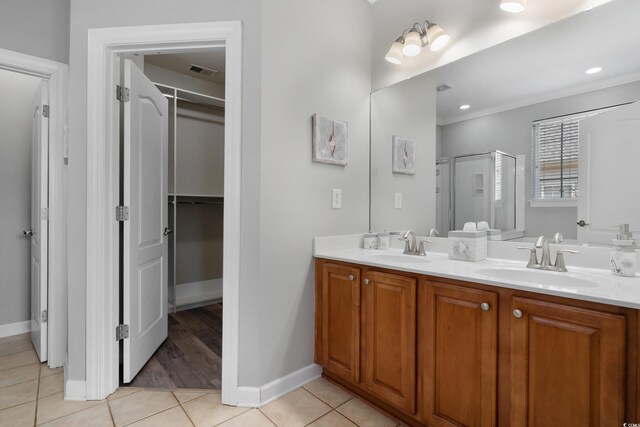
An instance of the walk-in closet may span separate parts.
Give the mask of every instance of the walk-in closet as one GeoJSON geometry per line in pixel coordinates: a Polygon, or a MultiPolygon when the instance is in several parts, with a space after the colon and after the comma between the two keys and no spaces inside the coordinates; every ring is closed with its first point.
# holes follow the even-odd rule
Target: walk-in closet
{"type": "MultiPolygon", "coordinates": [[[[216,85],[202,80],[202,76],[193,77],[201,67],[192,63],[205,56],[201,54],[168,55],[144,57],[145,73],[168,100],[168,126],[169,130],[168,151],[168,226],[164,233],[168,235],[168,337],[130,384],[134,386],[169,388],[179,387],[220,389],[222,346],[222,281],[223,249],[225,107],[224,98],[224,81],[216,85]],[[198,87],[215,90],[198,91],[198,87]],[[216,86],[222,89],[214,96],[216,86]]],[[[215,60],[224,62],[224,49],[221,53],[213,52],[215,60]]]]}

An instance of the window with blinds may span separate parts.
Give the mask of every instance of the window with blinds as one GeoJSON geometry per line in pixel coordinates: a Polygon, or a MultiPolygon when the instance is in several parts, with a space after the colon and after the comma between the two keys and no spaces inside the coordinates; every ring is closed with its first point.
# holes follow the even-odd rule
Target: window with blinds
{"type": "Polygon", "coordinates": [[[580,122],[586,118],[600,113],[610,108],[606,108],[598,110],[533,122],[533,199],[540,200],[578,199],[578,151],[580,127],[580,122]]]}

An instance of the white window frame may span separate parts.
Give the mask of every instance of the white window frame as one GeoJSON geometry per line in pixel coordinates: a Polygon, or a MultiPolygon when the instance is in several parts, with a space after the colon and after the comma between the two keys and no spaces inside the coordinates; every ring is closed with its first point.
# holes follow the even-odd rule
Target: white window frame
{"type": "Polygon", "coordinates": [[[538,142],[535,136],[535,126],[541,124],[573,119],[577,119],[581,121],[586,118],[593,116],[617,107],[617,105],[582,112],[578,112],[541,120],[537,120],[532,123],[532,156],[531,165],[532,169],[531,176],[531,187],[532,197],[529,201],[530,207],[577,207],[578,203],[578,197],[564,198],[557,197],[553,198],[535,198],[538,185],[538,175],[536,171],[536,161],[538,157],[538,142]]]}

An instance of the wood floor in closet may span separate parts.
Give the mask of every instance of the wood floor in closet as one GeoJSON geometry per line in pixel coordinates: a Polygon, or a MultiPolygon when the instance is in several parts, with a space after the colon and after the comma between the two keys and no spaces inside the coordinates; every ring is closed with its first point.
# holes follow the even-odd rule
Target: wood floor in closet
{"type": "Polygon", "coordinates": [[[168,337],[129,385],[136,387],[146,387],[171,389],[176,388],[198,388],[221,389],[222,327],[222,304],[213,304],[207,306],[181,311],[169,315],[168,337]]]}

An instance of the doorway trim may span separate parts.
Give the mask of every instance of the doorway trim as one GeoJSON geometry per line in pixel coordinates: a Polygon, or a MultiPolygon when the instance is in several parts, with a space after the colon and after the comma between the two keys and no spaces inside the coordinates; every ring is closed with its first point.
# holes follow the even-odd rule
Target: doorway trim
{"type": "Polygon", "coordinates": [[[119,195],[119,151],[115,93],[116,55],[123,53],[167,52],[220,46],[222,41],[226,48],[224,188],[223,279],[224,310],[223,315],[222,400],[223,404],[238,405],[239,288],[240,264],[241,168],[242,56],[242,21],[227,21],[89,29],[88,34],[87,107],[87,206],[86,343],[86,399],[95,400],[103,399],[116,390],[119,384],[118,372],[119,354],[115,333],[119,318],[119,289],[118,224],[114,217],[119,195]]]}
{"type": "Polygon", "coordinates": [[[49,154],[48,169],[49,212],[48,275],[48,343],[47,362],[50,367],[59,367],[65,365],[67,349],[67,258],[66,183],[67,143],[67,100],[68,68],[66,64],[5,49],[0,49],[0,69],[38,77],[48,81],[49,103],[50,107],[49,118],[49,154]]]}

